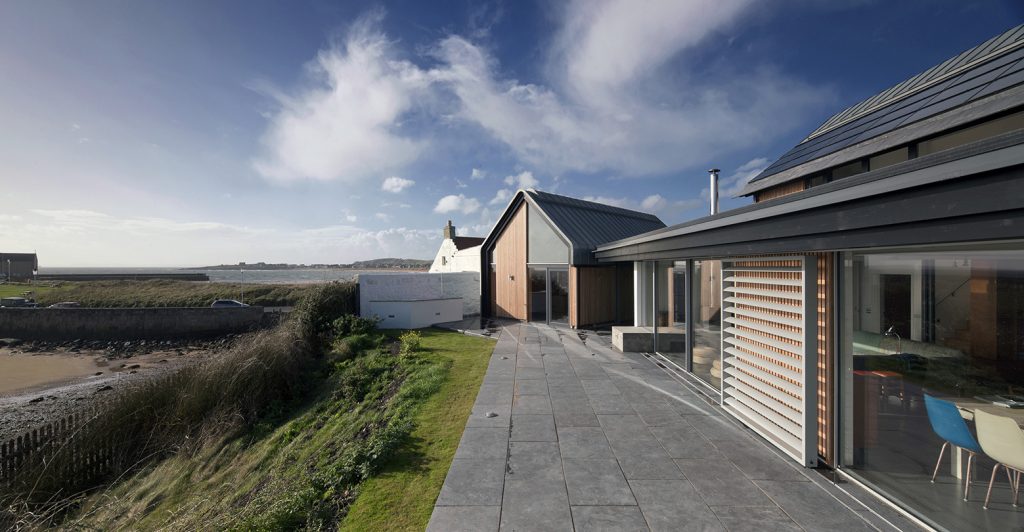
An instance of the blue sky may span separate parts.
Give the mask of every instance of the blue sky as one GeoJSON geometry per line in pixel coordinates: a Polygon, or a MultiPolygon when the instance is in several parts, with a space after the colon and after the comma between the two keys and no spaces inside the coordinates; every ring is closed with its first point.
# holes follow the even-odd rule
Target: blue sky
{"type": "MultiPolygon", "coordinates": [[[[726,193],[733,191],[834,113],[1023,21],[1024,7],[1019,2],[751,0],[520,2],[239,2],[51,1],[14,0],[0,4],[0,249],[39,252],[42,266],[161,266],[266,261],[333,263],[387,256],[432,258],[447,218],[464,234],[484,235],[517,187],[531,187],[653,212],[671,225],[706,213],[706,168],[721,167],[726,193]]],[[[722,209],[744,205],[747,199],[727,199],[722,209]]]]}

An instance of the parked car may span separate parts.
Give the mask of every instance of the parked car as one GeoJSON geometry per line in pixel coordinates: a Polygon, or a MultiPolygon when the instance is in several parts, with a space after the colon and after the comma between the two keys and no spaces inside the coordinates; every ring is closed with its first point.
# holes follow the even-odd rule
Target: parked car
{"type": "Polygon", "coordinates": [[[36,301],[22,297],[9,297],[5,298],[0,298],[0,307],[7,308],[33,308],[37,307],[36,301]]]}
{"type": "Polygon", "coordinates": [[[214,301],[211,305],[212,308],[219,308],[242,307],[248,307],[249,305],[236,300],[224,299],[219,299],[214,301]]]}
{"type": "Polygon", "coordinates": [[[59,302],[51,305],[47,308],[80,308],[80,303],[72,301],[66,301],[64,302],[59,302]]]}

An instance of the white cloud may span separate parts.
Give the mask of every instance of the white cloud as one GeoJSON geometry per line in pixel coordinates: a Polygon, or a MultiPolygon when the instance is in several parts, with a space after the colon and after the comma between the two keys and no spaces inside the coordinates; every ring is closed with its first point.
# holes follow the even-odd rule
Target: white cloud
{"type": "Polygon", "coordinates": [[[655,194],[647,197],[642,201],[640,205],[643,210],[647,212],[655,212],[664,209],[668,204],[668,200],[667,200],[659,194],[655,194]]]}
{"type": "Polygon", "coordinates": [[[538,186],[539,182],[530,171],[524,171],[516,175],[510,175],[506,177],[504,181],[507,185],[514,186],[519,189],[523,189],[534,188],[538,186]]]}
{"type": "Polygon", "coordinates": [[[5,231],[5,244],[12,249],[38,250],[42,268],[57,266],[110,266],[113,259],[118,266],[194,265],[265,261],[272,262],[307,262],[334,263],[385,257],[431,258],[436,251],[437,229],[393,228],[375,231],[349,224],[297,229],[265,228],[205,221],[188,221],[149,217],[121,217],[90,210],[53,210],[39,209],[27,212],[9,227],[11,239],[5,231]]]}
{"type": "Polygon", "coordinates": [[[487,50],[457,35],[442,40],[435,53],[447,67],[439,69],[438,79],[452,90],[461,104],[457,117],[478,125],[508,147],[522,160],[553,174],[565,170],[591,172],[611,169],[628,176],[676,171],[724,153],[751,146],[799,123],[800,113],[822,102],[826,92],[781,75],[768,67],[744,72],[731,71],[729,66],[713,65],[700,76],[681,76],[677,68],[688,59],[688,52],[731,28],[752,3],[748,0],[646,1],[642,10],[629,0],[580,0],[565,8],[549,61],[546,84],[525,83],[503,77],[501,65],[487,50]]]}
{"type": "Polygon", "coordinates": [[[434,208],[434,212],[442,214],[452,212],[460,212],[464,214],[470,214],[477,211],[481,206],[480,202],[474,198],[467,197],[462,194],[457,195],[448,195],[440,199],[434,208]]]}
{"type": "Polygon", "coordinates": [[[393,193],[399,193],[415,184],[415,180],[392,176],[394,177],[389,177],[384,180],[381,186],[382,191],[393,193]]]}
{"type": "Polygon", "coordinates": [[[352,182],[400,168],[417,158],[426,146],[426,141],[401,134],[401,121],[413,108],[417,95],[430,85],[425,72],[406,60],[399,59],[393,45],[379,29],[382,12],[375,11],[357,21],[350,30],[344,42],[320,51],[316,58],[306,66],[309,83],[294,94],[272,91],[280,107],[272,116],[262,139],[264,152],[254,163],[255,169],[265,177],[276,181],[311,180],[352,182]]]}
{"type": "Polygon", "coordinates": [[[488,205],[499,205],[507,203],[511,199],[512,195],[512,191],[509,189],[499,189],[493,199],[489,201],[488,205]]]}
{"type": "Polygon", "coordinates": [[[664,220],[675,220],[680,213],[691,210],[703,204],[702,200],[696,198],[679,200],[669,200],[656,193],[647,197],[640,201],[626,197],[588,196],[583,197],[584,200],[641,212],[654,214],[660,217],[664,220]]]}
{"type": "Polygon", "coordinates": [[[762,172],[769,165],[769,160],[765,158],[755,158],[742,165],[738,168],[730,175],[720,180],[719,184],[720,196],[725,197],[733,197],[738,196],[749,182],[752,179],[762,172]]]}
{"type": "Polygon", "coordinates": [[[391,217],[387,214],[382,212],[378,212],[374,214],[374,217],[379,220],[385,222],[389,222],[391,217]]]}
{"type": "Polygon", "coordinates": [[[481,180],[485,178],[487,174],[484,170],[473,168],[471,172],[470,178],[473,180],[481,180]]]}

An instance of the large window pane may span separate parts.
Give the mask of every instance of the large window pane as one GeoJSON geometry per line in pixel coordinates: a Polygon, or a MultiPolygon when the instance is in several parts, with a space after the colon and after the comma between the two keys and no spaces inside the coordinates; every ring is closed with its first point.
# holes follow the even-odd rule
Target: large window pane
{"type": "MultiPolygon", "coordinates": [[[[999,474],[993,493],[993,510],[982,510],[986,483],[975,483],[968,501],[963,501],[967,454],[948,453],[937,463],[943,443],[953,438],[954,430],[973,442],[978,435],[973,416],[979,410],[1006,417],[1024,426],[1024,409],[1005,407],[1018,399],[1024,405],[1024,252],[1019,246],[1005,246],[1001,249],[970,248],[847,254],[842,288],[844,377],[843,382],[843,464],[937,525],[950,530],[969,530],[981,525],[993,530],[1011,530],[1024,528],[1024,508],[1013,508],[1005,474],[999,474]],[[938,463],[938,478],[930,481],[938,463]]],[[[972,467],[975,472],[991,472],[995,463],[981,451],[972,467]]]]}
{"type": "Polygon", "coordinates": [[[547,301],[546,272],[546,268],[529,268],[529,288],[530,321],[546,321],[547,317],[547,301]]]}
{"type": "Polygon", "coordinates": [[[527,261],[531,263],[568,264],[569,259],[569,249],[567,245],[555,232],[540,213],[531,206],[528,210],[528,238],[527,261]]]}
{"type": "Polygon", "coordinates": [[[563,270],[549,269],[550,287],[550,308],[551,312],[550,321],[555,322],[565,322],[568,320],[569,304],[569,276],[567,270],[563,270]]]}
{"type": "Polygon", "coordinates": [[[685,301],[686,279],[686,263],[682,261],[661,261],[656,263],[656,306],[657,310],[656,331],[657,351],[682,369],[687,369],[685,358],[686,350],[686,305],[685,301]]]}
{"type": "Polygon", "coordinates": [[[721,261],[694,261],[692,287],[692,316],[694,323],[694,336],[692,350],[692,370],[695,375],[716,388],[721,389],[721,261]]]}

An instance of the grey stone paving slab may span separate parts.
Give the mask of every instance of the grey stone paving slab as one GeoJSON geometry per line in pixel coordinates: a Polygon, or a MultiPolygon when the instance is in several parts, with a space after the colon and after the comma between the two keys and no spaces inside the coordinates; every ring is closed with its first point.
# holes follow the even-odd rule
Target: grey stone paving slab
{"type": "Polygon", "coordinates": [[[540,367],[521,367],[516,369],[516,373],[515,376],[517,380],[528,379],[544,379],[546,376],[544,368],[540,367]]]}
{"type": "Polygon", "coordinates": [[[502,382],[500,383],[488,383],[482,384],[476,398],[476,403],[487,404],[497,404],[506,403],[511,404],[512,398],[514,391],[514,384],[511,382],[502,382]]]}
{"type": "Polygon", "coordinates": [[[430,532],[481,532],[498,531],[501,506],[439,506],[434,510],[426,530],[430,532]]]}
{"type": "Polygon", "coordinates": [[[502,428],[475,428],[471,427],[465,429],[454,459],[497,459],[502,460],[506,458],[508,438],[508,429],[502,428]]]}
{"type": "Polygon", "coordinates": [[[515,382],[515,395],[548,395],[548,385],[546,380],[542,379],[530,379],[524,380],[520,379],[515,382]]]}
{"type": "Polygon", "coordinates": [[[461,506],[502,505],[502,491],[505,473],[505,460],[488,459],[490,460],[453,460],[451,466],[436,502],[436,506],[461,506]]]}
{"type": "Polygon", "coordinates": [[[563,469],[570,502],[574,505],[636,505],[635,499],[615,459],[609,459],[582,460],[578,459],[563,459],[563,469]]]}
{"type": "Polygon", "coordinates": [[[600,425],[597,416],[592,412],[567,411],[559,410],[554,413],[555,422],[558,427],[599,427],[600,425]]]}
{"type": "Polygon", "coordinates": [[[614,459],[615,457],[606,439],[603,431],[599,426],[589,427],[567,427],[559,426],[557,430],[559,448],[563,459],[614,459]]]}
{"type": "Polygon", "coordinates": [[[644,423],[649,427],[671,425],[689,425],[676,410],[665,403],[640,403],[632,405],[634,409],[644,423]]]}
{"type": "Polygon", "coordinates": [[[666,402],[681,415],[692,415],[721,416],[720,412],[714,407],[709,404],[706,400],[696,395],[673,397],[666,402]]]}
{"type": "Polygon", "coordinates": [[[588,396],[605,394],[620,395],[621,393],[619,390],[610,379],[596,379],[592,380],[582,380],[581,383],[585,391],[588,396]]]}
{"type": "Polygon", "coordinates": [[[648,532],[649,529],[638,507],[634,506],[572,506],[573,523],[577,532],[648,532]]]}
{"type": "Polygon", "coordinates": [[[715,447],[739,468],[747,478],[754,480],[802,481],[811,481],[794,463],[777,455],[761,443],[750,439],[748,440],[731,440],[715,442],[715,447]]]}
{"type": "Polygon", "coordinates": [[[750,436],[733,421],[722,416],[687,415],[683,417],[689,424],[693,426],[706,438],[712,441],[739,440],[749,440],[750,436]]]}
{"type": "Polygon", "coordinates": [[[551,404],[547,395],[518,395],[514,397],[512,413],[516,415],[523,414],[552,414],[552,409],[551,404]]]}
{"type": "Polygon", "coordinates": [[[564,480],[562,469],[562,463],[557,442],[509,442],[509,456],[506,471],[506,479],[527,479],[564,480]]]}
{"type": "Polygon", "coordinates": [[[609,439],[610,444],[623,472],[627,479],[647,479],[668,480],[685,478],[673,460],[656,439],[648,434],[636,439],[609,439]]]}
{"type": "Polygon", "coordinates": [[[759,532],[767,530],[778,531],[803,531],[780,507],[749,507],[727,506],[716,506],[711,508],[726,528],[731,532],[759,532]]]}
{"type": "MultiPolygon", "coordinates": [[[[798,524],[807,530],[856,531],[872,529],[856,513],[827,492],[810,482],[792,482],[759,480],[754,482],[762,489],[798,524]]],[[[963,501],[952,501],[952,504],[963,501]]]]}
{"type": "Polygon", "coordinates": [[[599,415],[604,414],[635,414],[631,404],[624,399],[620,393],[616,395],[590,395],[589,401],[595,413],[599,415]]]}
{"type": "Polygon", "coordinates": [[[511,418],[511,434],[510,441],[549,441],[553,442],[557,441],[557,435],[555,427],[553,415],[547,414],[513,415],[511,418]]]}
{"type": "Polygon", "coordinates": [[[510,479],[506,481],[500,523],[500,531],[572,531],[572,520],[564,481],[557,481],[538,479],[510,479]]]}
{"type": "Polygon", "coordinates": [[[681,459],[676,462],[686,479],[690,481],[707,504],[714,506],[773,506],[774,504],[757,485],[747,478],[730,462],[715,457],[698,459],[681,459]]]}
{"type": "Polygon", "coordinates": [[[657,532],[687,530],[699,531],[724,530],[716,515],[703,501],[691,483],[685,480],[631,480],[629,483],[641,510],[651,530],[657,532]]]}
{"type": "Polygon", "coordinates": [[[506,404],[475,404],[472,409],[466,427],[471,428],[487,427],[494,428],[509,427],[511,411],[511,403],[506,404]]]}
{"type": "Polygon", "coordinates": [[[661,443],[665,449],[672,458],[691,458],[695,459],[707,457],[709,449],[713,448],[712,444],[707,440],[693,427],[687,424],[670,425],[650,427],[649,429],[661,443]]]}
{"type": "Polygon", "coordinates": [[[594,413],[589,401],[585,396],[556,396],[551,398],[551,407],[556,412],[569,412],[594,413]]]}

